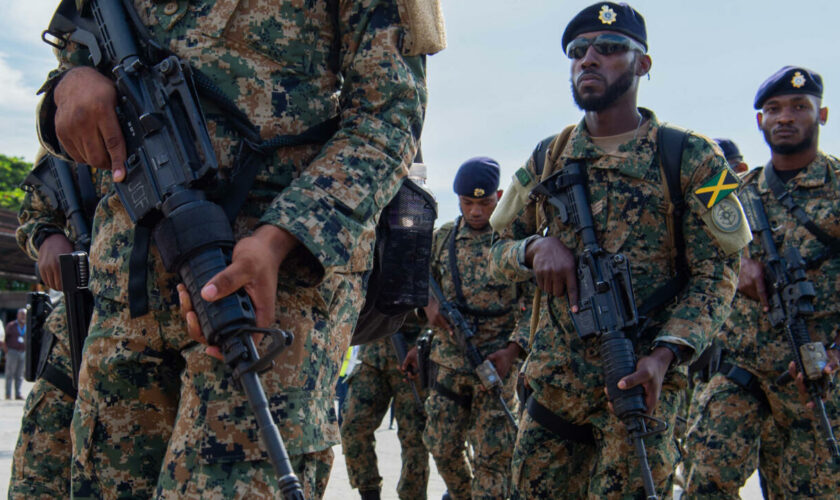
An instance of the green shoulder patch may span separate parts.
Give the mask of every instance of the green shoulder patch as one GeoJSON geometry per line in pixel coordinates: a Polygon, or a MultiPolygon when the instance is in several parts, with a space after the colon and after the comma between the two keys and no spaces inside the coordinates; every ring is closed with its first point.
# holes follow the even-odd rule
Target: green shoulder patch
{"type": "Polygon", "coordinates": [[[729,169],[725,168],[707,180],[700,188],[698,188],[694,193],[706,208],[711,208],[726,197],[730,193],[739,187],[739,182],[733,173],[729,169]]]}
{"type": "Polygon", "coordinates": [[[530,174],[526,168],[522,167],[516,171],[515,176],[516,178],[523,187],[528,187],[532,180],[532,178],[530,174]]]}

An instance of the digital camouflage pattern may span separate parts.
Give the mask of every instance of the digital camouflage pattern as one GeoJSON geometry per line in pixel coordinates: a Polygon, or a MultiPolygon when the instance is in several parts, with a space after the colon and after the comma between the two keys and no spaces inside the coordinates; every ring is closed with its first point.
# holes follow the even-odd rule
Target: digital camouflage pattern
{"type": "MultiPolygon", "coordinates": [[[[527,319],[521,320],[523,310],[532,296],[532,286],[527,283],[514,284],[509,281],[498,279],[491,274],[487,265],[493,234],[490,227],[480,231],[473,230],[459,218],[460,223],[456,229],[454,222],[447,222],[435,231],[433,241],[432,274],[446,297],[454,306],[456,295],[449,264],[451,231],[456,230],[456,261],[467,306],[475,309],[497,312],[508,309],[510,313],[495,317],[477,317],[461,311],[468,323],[474,326],[473,342],[485,356],[505,347],[510,342],[515,342],[527,353],[528,331],[515,328],[518,322],[527,324],[527,319]]],[[[460,372],[469,372],[473,371],[455,341],[436,330],[433,338],[431,358],[435,363],[460,372]]]]}
{"type": "MultiPolygon", "coordinates": [[[[35,382],[25,402],[19,437],[14,451],[9,488],[9,498],[44,499],[69,498],[71,475],[71,442],[70,429],[75,399],[44,379],[39,377],[35,382]]],[[[57,338],[47,361],[71,380],[72,376],[67,330],[66,311],[63,299],[56,303],[43,328],[57,338]]]]}
{"type": "MultiPolygon", "coordinates": [[[[26,400],[19,438],[14,452],[12,471],[9,487],[10,498],[65,498],[70,496],[71,460],[71,422],[75,399],[44,379],[38,378],[26,400]]],[[[38,260],[38,252],[33,243],[35,235],[43,229],[61,230],[73,242],[77,236],[61,211],[50,206],[47,200],[38,189],[27,191],[18,216],[19,226],[16,231],[16,237],[19,247],[33,260],[38,260]]],[[[47,362],[72,381],[69,340],[64,302],[62,297],[47,318],[44,329],[56,338],[47,362]]],[[[100,197],[110,188],[110,176],[102,172],[93,171],[93,181],[100,197]]]]}
{"type": "MultiPolygon", "coordinates": [[[[435,460],[437,470],[445,482],[449,493],[454,500],[467,499],[488,499],[508,498],[511,493],[511,454],[516,435],[499,403],[498,399],[484,389],[475,375],[453,370],[439,365],[434,383],[469,400],[469,407],[463,407],[434,389],[430,390],[425,405],[427,420],[423,441],[435,460]],[[468,454],[466,442],[472,447],[472,455],[468,454]]],[[[517,410],[513,383],[519,370],[519,363],[513,365],[504,380],[503,396],[507,405],[516,416],[517,410]]]]}
{"type": "MultiPolygon", "coordinates": [[[[695,398],[688,441],[688,451],[694,463],[688,491],[696,498],[737,498],[740,487],[760,463],[762,473],[777,498],[832,497],[840,490],[840,466],[832,460],[813,410],[806,408],[793,382],[779,386],[774,383],[794,358],[783,331],[772,328],[759,304],[742,294],[737,294],[733,302],[733,311],[719,335],[728,362],[741,367],[756,376],[769,403],[764,403],[720,374],[695,398]],[[765,443],[785,443],[783,448],[765,443]]],[[[817,225],[833,237],[840,237],[840,182],[838,178],[839,161],[820,152],[815,160],[785,185],[792,198],[817,225]]],[[[799,249],[806,262],[822,253],[825,247],[777,201],[766,182],[764,167],[750,171],[744,178],[744,185],[756,185],[766,211],[779,252],[792,245],[799,249]]],[[[837,295],[840,290],[840,262],[835,256],[807,272],[807,279],[815,286],[814,315],[806,320],[811,340],[831,344],[838,332],[840,310],[837,295]]],[[[840,428],[840,401],[835,390],[830,390],[824,405],[836,434],[840,428]]],[[[747,250],[749,258],[762,262],[767,258],[758,241],[753,241],[747,250]]]]}
{"type": "MultiPolygon", "coordinates": [[[[410,386],[401,372],[390,338],[386,337],[360,347],[359,358],[360,362],[348,377],[348,391],[344,402],[341,438],[350,485],[360,491],[381,490],[382,478],[379,473],[375,448],[375,433],[389,409],[393,397],[393,410],[397,423],[397,434],[400,442],[402,463],[400,478],[397,484],[397,494],[401,500],[425,499],[429,472],[428,454],[422,440],[425,417],[416,403],[410,386]]],[[[401,330],[410,349],[420,332],[419,326],[404,325],[401,330]]],[[[425,391],[420,390],[421,401],[425,399],[425,391]]]]}
{"type": "MultiPolygon", "coordinates": [[[[432,340],[431,360],[439,366],[436,382],[456,394],[472,399],[468,408],[461,407],[432,388],[426,401],[427,423],[423,438],[453,498],[506,498],[510,491],[510,454],[515,436],[497,399],[480,389],[481,383],[458,346],[448,333],[437,329],[432,340]],[[472,464],[467,459],[466,440],[472,443],[474,451],[472,464]]],[[[497,279],[490,274],[487,263],[492,242],[492,228],[475,231],[459,218],[457,226],[450,221],[434,232],[432,274],[440,285],[444,295],[454,306],[456,294],[449,265],[451,232],[456,231],[456,261],[466,303],[470,308],[497,312],[507,309],[509,313],[496,317],[478,317],[462,311],[467,322],[474,327],[473,343],[485,357],[514,341],[527,352],[527,331],[517,327],[517,320],[528,322],[522,316],[522,308],[532,296],[530,284],[497,279]]],[[[519,370],[515,363],[505,380],[502,395],[515,415],[514,385],[508,382],[519,370]]]]}
{"type": "MultiPolygon", "coordinates": [[[[296,134],[334,117],[340,117],[339,131],[324,145],[283,148],[264,161],[233,230],[239,239],[261,224],[272,224],[290,231],[303,245],[288,257],[280,269],[276,326],[294,332],[296,342],[276,360],[276,368],[261,377],[280,431],[294,463],[325,463],[322,453],[339,440],[332,401],[340,360],[345,351],[363,298],[362,275],[371,265],[375,217],[395,193],[417,148],[426,97],[423,59],[400,48],[408,27],[401,22],[403,3],[367,0],[261,1],[159,2],[136,0],[134,6],[156,40],[206,74],[258,126],[264,140],[279,134],[296,134]]],[[[251,410],[224,365],[206,356],[202,347],[192,345],[177,311],[176,275],[165,272],[156,248],[152,247],[148,261],[150,314],[130,320],[127,305],[128,264],[133,242],[133,225],[116,195],[111,193],[98,207],[91,255],[93,291],[97,301],[74,422],[77,463],[81,477],[105,485],[105,496],[127,490],[140,497],[155,494],[158,472],[163,471],[156,495],[181,497],[215,494],[222,496],[277,496],[273,470],[262,451],[251,410]]],[[[217,159],[225,172],[232,165],[239,138],[212,104],[203,103],[217,159]]],[[[308,497],[319,498],[327,475],[322,480],[304,481],[308,497]]],[[[60,71],[85,58],[70,50],[60,54],[60,71]]],[[[50,118],[41,106],[41,138],[49,138],[50,118]]],[[[329,467],[312,467],[326,475],[329,467]]]]}
{"type": "MultiPolygon", "coordinates": [[[[607,155],[594,144],[582,120],[573,131],[555,166],[571,159],[586,160],[590,201],[599,244],[608,252],[621,252],[629,259],[637,306],[643,304],[648,295],[673,274],[672,244],[667,229],[668,196],[663,191],[662,171],[655,155],[658,121],[651,111],[639,109],[648,120],[645,134],[621,146],[616,154],[607,155]]],[[[538,402],[563,419],[575,425],[593,425],[597,444],[590,454],[574,454],[584,461],[595,455],[586,495],[595,498],[622,498],[643,493],[638,461],[629,442],[624,425],[608,410],[597,338],[582,342],[571,319],[566,297],[543,297],[537,329],[524,372],[538,402]]],[[[645,335],[634,344],[637,358],[647,355],[655,339],[683,345],[699,356],[727,315],[738,277],[739,253],[725,254],[717,242],[715,229],[703,219],[708,211],[692,193],[708,179],[729,167],[708,139],[691,133],[684,148],[680,170],[687,210],[682,222],[691,276],[679,299],[652,317],[653,334],[645,335]]],[[[657,489],[664,497],[670,492],[672,471],[678,456],[673,437],[673,425],[686,381],[686,369],[682,366],[667,373],[655,415],[671,424],[666,432],[645,440],[657,489]]],[[[521,498],[537,498],[545,491],[562,491],[570,476],[541,474],[557,457],[538,450],[550,436],[524,424],[517,438],[515,456],[519,461],[515,485],[521,498]]],[[[497,275],[515,281],[532,278],[532,271],[521,265],[527,238],[542,231],[536,227],[536,203],[532,200],[501,233],[501,239],[493,246],[491,263],[497,275]]],[[[548,235],[556,237],[574,253],[583,246],[574,228],[561,223],[554,208],[546,204],[544,219],[548,226],[548,235]]],[[[565,465],[570,474],[583,469],[585,462],[565,465]]],[[[533,159],[524,167],[536,179],[533,159]]]]}

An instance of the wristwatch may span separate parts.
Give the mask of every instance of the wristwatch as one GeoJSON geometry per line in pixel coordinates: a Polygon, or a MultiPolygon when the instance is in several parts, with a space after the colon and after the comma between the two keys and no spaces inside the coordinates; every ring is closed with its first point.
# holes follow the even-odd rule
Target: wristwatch
{"type": "Polygon", "coordinates": [[[50,236],[54,234],[64,234],[62,230],[52,227],[47,227],[38,231],[33,238],[32,243],[36,250],[39,250],[44,241],[50,236]]]}
{"type": "Polygon", "coordinates": [[[655,341],[652,347],[652,350],[659,347],[663,347],[669,349],[673,354],[673,358],[669,367],[677,366],[683,363],[684,359],[684,352],[682,348],[678,345],[673,343],[662,341],[655,341]]]}

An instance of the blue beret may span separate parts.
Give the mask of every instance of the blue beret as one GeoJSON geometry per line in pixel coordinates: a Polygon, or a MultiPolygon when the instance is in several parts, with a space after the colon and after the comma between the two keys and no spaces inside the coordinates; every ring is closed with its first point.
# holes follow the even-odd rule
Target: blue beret
{"type": "Polygon", "coordinates": [[[785,66],[778,71],[761,84],[755,97],[754,108],[760,110],[767,99],[775,96],[785,94],[809,94],[822,98],[823,86],[822,77],[817,73],[805,68],[792,66],[785,66]]]}
{"type": "Polygon", "coordinates": [[[453,187],[455,194],[476,198],[481,198],[493,195],[497,192],[499,186],[500,174],[500,166],[496,161],[488,157],[474,157],[464,162],[459,168],[454,179],[453,187]]]}
{"type": "Polygon", "coordinates": [[[743,158],[736,144],[732,141],[728,139],[722,138],[716,138],[714,140],[722,150],[726,159],[730,160],[734,158],[743,158]]]}
{"type": "Polygon", "coordinates": [[[641,14],[625,3],[618,4],[610,2],[601,2],[590,6],[581,11],[568,23],[562,36],[562,47],[564,54],[568,44],[581,34],[596,31],[612,31],[624,34],[640,42],[647,51],[647,45],[645,21],[641,14]]]}

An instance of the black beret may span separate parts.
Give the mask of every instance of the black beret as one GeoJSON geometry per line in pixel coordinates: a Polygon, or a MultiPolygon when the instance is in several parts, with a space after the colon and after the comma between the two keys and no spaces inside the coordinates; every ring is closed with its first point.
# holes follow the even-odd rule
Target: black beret
{"type": "Polygon", "coordinates": [[[716,138],[714,140],[722,150],[727,161],[736,158],[742,159],[743,157],[738,148],[736,144],[732,141],[728,139],[722,138],[716,138]]]}
{"type": "Polygon", "coordinates": [[[611,2],[601,2],[587,7],[575,16],[567,25],[562,37],[562,48],[564,52],[569,43],[583,33],[598,31],[613,31],[622,33],[638,41],[647,49],[647,45],[645,21],[641,14],[625,3],[618,4],[611,2]]]}
{"type": "Polygon", "coordinates": [[[453,187],[455,194],[476,198],[481,198],[493,195],[497,192],[499,186],[500,174],[500,166],[496,161],[488,157],[474,157],[464,162],[459,168],[454,179],[453,187]]]}
{"type": "Polygon", "coordinates": [[[761,84],[755,97],[754,108],[760,110],[766,100],[777,95],[788,94],[809,94],[822,98],[823,86],[822,77],[817,73],[805,68],[792,66],[785,66],[778,71],[761,84]]]}

